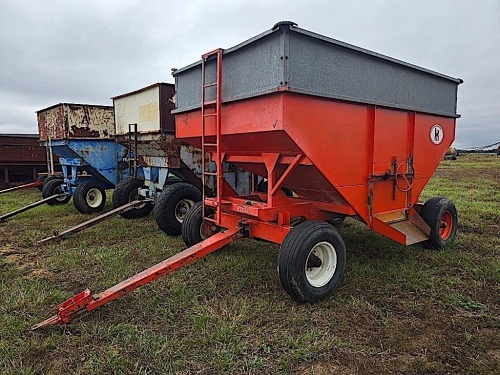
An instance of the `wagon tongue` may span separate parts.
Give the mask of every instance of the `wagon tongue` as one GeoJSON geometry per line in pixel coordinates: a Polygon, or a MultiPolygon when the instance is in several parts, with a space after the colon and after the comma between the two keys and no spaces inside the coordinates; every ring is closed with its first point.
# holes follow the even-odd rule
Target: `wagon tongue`
{"type": "Polygon", "coordinates": [[[92,295],[89,289],[87,289],[73,297],[60,304],[56,310],[57,314],[37,324],[30,329],[33,330],[49,325],[64,324],[68,323],[85,312],[89,312],[130,292],[141,286],[153,281],[219,249],[242,236],[242,228],[237,227],[219,232],[199,243],[194,245],[175,255],[121,282],[98,294],[92,295]]]}

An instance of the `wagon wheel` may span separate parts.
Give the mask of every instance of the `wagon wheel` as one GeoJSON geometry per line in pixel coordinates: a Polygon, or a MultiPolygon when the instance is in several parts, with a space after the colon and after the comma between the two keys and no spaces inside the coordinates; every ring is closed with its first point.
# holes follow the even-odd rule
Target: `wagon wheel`
{"type": "MultiPolygon", "coordinates": [[[[138,189],[144,185],[144,180],[136,179],[132,177],[128,177],[117,184],[112,195],[113,208],[116,208],[136,200],[139,198],[138,189]]],[[[137,207],[121,213],[121,216],[127,219],[133,219],[147,216],[152,211],[154,206],[151,202],[147,202],[137,207]]]]}
{"type": "MultiPolygon", "coordinates": [[[[213,223],[203,219],[202,214],[203,208],[202,203],[204,202],[200,201],[195,203],[187,213],[182,223],[181,231],[182,239],[188,247],[192,246],[208,238],[219,231],[219,228],[213,223]]],[[[210,207],[206,207],[206,216],[213,218],[214,212],[210,207]]]]}
{"type": "Polygon", "coordinates": [[[178,182],[170,185],[167,185],[160,195],[154,207],[154,213],[155,219],[160,229],[168,235],[179,235],[181,232],[181,226],[190,209],[192,208],[195,203],[200,201],[202,196],[200,190],[191,184],[184,182],[178,182]]]}
{"type": "Polygon", "coordinates": [[[402,192],[407,192],[412,188],[414,181],[414,168],[412,162],[408,160],[404,161],[403,161],[397,166],[396,171],[395,180],[397,188],[402,192]],[[399,175],[402,177],[406,187],[402,187],[399,185],[399,181],[398,177],[399,175]],[[405,164],[407,172],[403,173],[400,172],[401,169],[405,164]]]}
{"type": "Polygon", "coordinates": [[[423,243],[425,248],[440,250],[453,242],[455,238],[458,227],[458,219],[457,210],[453,202],[446,198],[437,196],[426,201],[420,213],[421,216],[431,229],[429,239],[423,243]]]}
{"type": "Polygon", "coordinates": [[[339,286],[346,267],[346,247],[338,231],[332,226],[324,222],[311,220],[303,222],[295,227],[288,233],[280,247],[278,255],[278,272],[281,283],[285,291],[294,299],[301,302],[316,302],[330,296],[339,286]]]}
{"type": "MultiPolygon", "coordinates": [[[[42,191],[42,198],[47,198],[57,194],[62,194],[67,192],[63,188],[64,181],[59,179],[53,179],[44,184],[42,191]]],[[[71,195],[67,194],[65,196],[61,196],[48,201],[47,204],[50,205],[59,205],[68,203],[71,198],[71,195]]]]}
{"type": "Polygon", "coordinates": [[[73,194],[73,201],[75,206],[80,213],[87,214],[98,212],[102,210],[106,202],[106,194],[104,189],[100,185],[100,184],[94,181],[86,181],[78,184],[73,194]]]}

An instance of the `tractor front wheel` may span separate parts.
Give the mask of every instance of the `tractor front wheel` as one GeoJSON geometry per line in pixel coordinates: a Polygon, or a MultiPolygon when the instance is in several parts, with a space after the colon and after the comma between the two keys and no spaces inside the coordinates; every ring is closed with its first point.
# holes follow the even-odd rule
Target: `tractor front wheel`
{"type": "Polygon", "coordinates": [[[317,302],[330,296],[339,286],[346,268],[346,247],[338,231],[331,225],[325,222],[312,220],[303,222],[292,229],[285,238],[278,253],[278,270],[279,278],[285,291],[294,299],[301,302],[317,302]]]}

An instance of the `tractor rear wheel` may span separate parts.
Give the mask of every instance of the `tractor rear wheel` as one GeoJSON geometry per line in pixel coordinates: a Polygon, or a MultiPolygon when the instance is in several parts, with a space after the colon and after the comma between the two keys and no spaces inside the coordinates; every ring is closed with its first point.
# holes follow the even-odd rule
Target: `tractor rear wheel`
{"type": "Polygon", "coordinates": [[[75,206],[80,213],[87,214],[98,212],[102,210],[106,202],[106,195],[105,191],[97,182],[93,181],[86,181],[78,184],[73,194],[73,201],[75,206]]]}
{"type": "Polygon", "coordinates": [[[301,302],[317,302],[330,296],[339,286],[346,268],[346,247],[338,231],[332,226],[324,221],[304,221],[292,229],[285,238],[278,254],[278,272],[281,283],[286,292],[294,299],[301,302]]]}
{"type": "MultiPolygon", "coordinates": [[[[181,232],[182,238],[185,244],[190,247],[208,238],[217,232],[218,228],[211,222],[202,219],[202,202],[200,201],[193,205],[186,215],[182,223],[181,232]]],[[[213,217],[214,211],[206,206],[206,213],[209,217],[213,217]]]]}
{"type": "Polygon", "coordinates": [[[154,215],[157,223],[160,229],[167,234],[172,236],[181,234],[181,227],[184,219],[189,211],[195,203],[201,201],[201,193],[199,189],[189,183],[183,182],[179,182],[165,186],[165,189],[161,193],[154,207],[154,215]]]}
{"type": "MultiPolygon", "coordinates": [[[[116,186],[112,195],[112,199],[113,207],[116,208],[120,207],[139,198],[138,189],[144,185],[144,181],[130,177],[119,182],[116,186]]],[[[141,205],[121,213],[121,216],[127,219],[133,219],[147,216],[153,209],[154,206],[152,202],[146,202],[141,205]]]]}
{"type": "Polygon", "coordinates": [[[426,201],[420,213],[421,216],[431,229],[429,239],[422,243],[424,247],[431,249],[439,250],[452,243],[455,238],[458,225],[458,217],[456,208],[452,201],[444,197],[434,197],[426,201]]]}
{"type": "MultiPolygon", "coordinates": [[[[61,194],[65,192],[62,189],[63,180],[59,179],[53,179],[43,184],[42,193],[42,198],[47,198],[57,194],[61,194]]],[[[52,205],[60,205],[68,203],[71,198],[69,194],[64,196],[52,199],[46,203],[52,205]]]]}

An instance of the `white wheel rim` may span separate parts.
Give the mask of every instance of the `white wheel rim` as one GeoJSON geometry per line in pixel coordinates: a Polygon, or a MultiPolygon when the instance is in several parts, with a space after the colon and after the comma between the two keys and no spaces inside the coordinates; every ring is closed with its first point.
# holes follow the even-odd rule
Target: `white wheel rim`
{"type": "Polygon", "coordinates": [[[92,208],[96,208],[100,206],[103,200],[103,196],[100,190],[96,188],[91,188],[87,193],[86,198],[86,202],[88,206],[92,208]]]}
{"type": "Polygon", "coordinates": [[[308,256],[305,267],[305,271],[307,280],[313,287],[321,287],[327,284],[333,277],[335,273],[337,265],[337,255],[334,246],[328,242],[320,242],[313,247],[308,256]],[[308,267],[308,263],[313,255],[321,261],[321,265],[318,267],[308,267]]]}
{"type": "Polygon", "coordinates": [[[187,213],[195,203],[193,200],[188,199],[184,199],[180,201],[179,201],[175,207],[175,216],[176,220],[180,223],[182,223],[187,213]]]}

